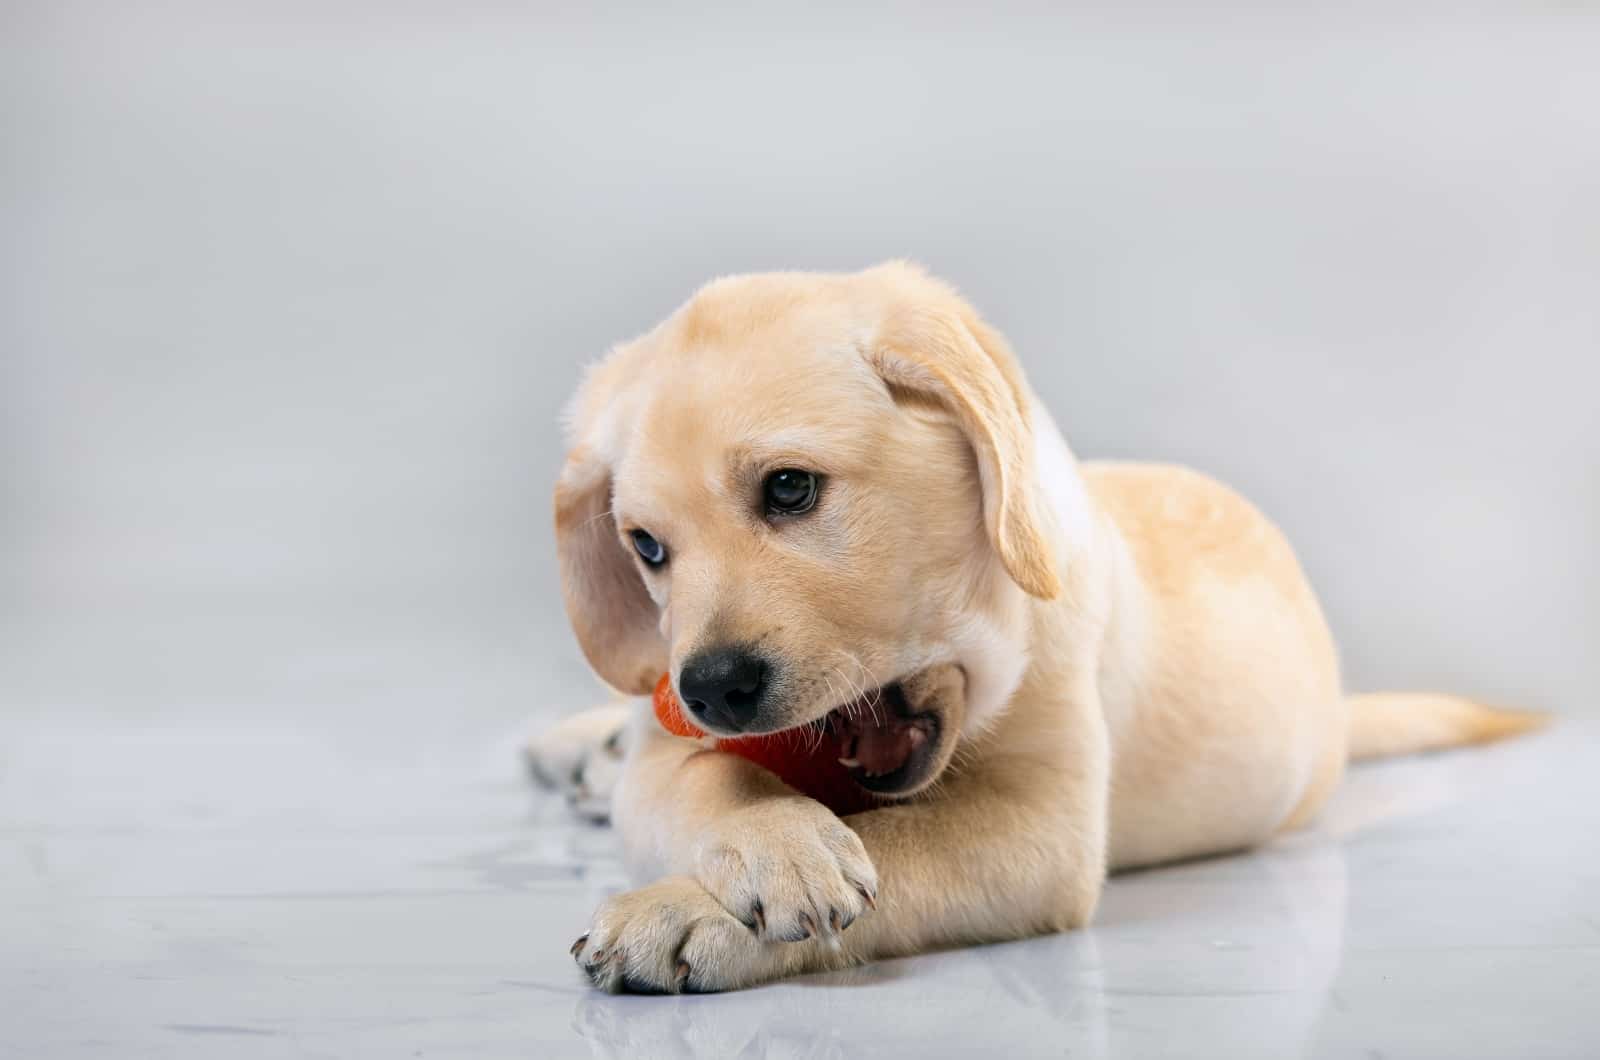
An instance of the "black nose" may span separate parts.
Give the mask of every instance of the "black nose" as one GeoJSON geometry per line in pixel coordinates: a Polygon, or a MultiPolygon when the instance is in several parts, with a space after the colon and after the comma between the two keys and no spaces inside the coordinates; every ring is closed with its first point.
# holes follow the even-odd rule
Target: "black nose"
{"type": "Polygon", "coordinates": [[[698,653],[685,662],[679,674],[679,693],[690,711],[698,718],[712,726],[725,730],[744,731],[752,722],[761,704],[767,685],[768,666],[761,658],[749,650],[740,648],[723,648],[698,653]]]}

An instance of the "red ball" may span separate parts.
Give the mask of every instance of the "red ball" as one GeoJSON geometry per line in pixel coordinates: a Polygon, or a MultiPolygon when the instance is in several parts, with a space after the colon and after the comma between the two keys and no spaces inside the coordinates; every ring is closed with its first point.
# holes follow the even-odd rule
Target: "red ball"
{"type": "MultiPolygon", "coordinates": [[[[859,786],[839,760],[843,750],[832,732],[825,730],[819,735],[813,731],[800,732],[792,731],[731,739],[716,739],[715,745],[718,750],[740,756],[772,772],[791,788],[818,801],[840,816],[874,809],[880,804],[872,794],[859,786]]],[[[653,703],[655,715],[665,730],[678,736],[699,740],[708,734],[688,720],[670,682],[670,675],[663,675],[655,688],[653,703]]]]}

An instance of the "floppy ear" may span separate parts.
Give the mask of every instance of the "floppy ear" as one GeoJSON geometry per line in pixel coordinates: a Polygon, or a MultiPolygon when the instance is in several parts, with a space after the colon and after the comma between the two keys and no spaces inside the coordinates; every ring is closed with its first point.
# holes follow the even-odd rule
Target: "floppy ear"
{"type": "Polygon", "coordinates": [[[569,619],[589,664],[606,683],[627,694],[649,694],[668,665],[668,650],[658,628],[658,611],[632,561],[621,544],[612,512],[610,467],[581,446],[570,454],[555,488],[555,527],[563,593],[569,619]]]}
{"type": "Polygon", "coordinates": [[[1006,570],[1017,584],[1036,598],[1053,599],[1062,591],[1053,553],[1043,534],[1036,506],[1037,483],[1033,463],[1033,437],[1027,415],[1020,370],[1000,337],[977,320],[947,307],[919,307],[900,311],[889,319],[868,355],[880,376],[891,385],[933,398],[952,413],[977,455],[986,530],[1006,570]]]}

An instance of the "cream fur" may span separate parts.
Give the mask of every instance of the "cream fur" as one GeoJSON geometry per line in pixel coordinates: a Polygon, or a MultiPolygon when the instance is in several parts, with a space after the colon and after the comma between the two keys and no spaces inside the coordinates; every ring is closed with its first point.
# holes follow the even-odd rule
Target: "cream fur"
{"type": "MultiPolygon", "coordinates": [[[[613,816],[644,887],[604,903],[573,953],[599,986],[616,990],[720,990],[881,957],[1078,927],[1092,916],[1106,871],[1253,846],[1316,813],[1343,774],[1351,724],[1330,632],[1288,543],[1262,514],[1219,483],[1175,466],[1077,463],[1000,337],[949,289],[912,266],[893,264],[848,276],[783,274],[713,282],[654,331],[617,349],[592,372],[572,407],[573,452],[556,495],[566,602],[584,650],[600,674],[624,692],[641,693],[698,647],[731,637],[760,640],[788,662],[781,695],[790,725],[816,719],[856,690],[922,671],[953,674],[965,707],[952,760],[934,785],[896,805],[841,820],[748,762],[666,734],[638,706],[613,816]],[[774,463],[824,472],[828,493],[806,522],[776,530],[747,517],[748,493],[774,463]],[[673,552],[662,572],[636,565],[623,535],[644,526],[673,552]]],[[[1434,745],[1466,741],[1475,714],[1457,710],[1425,735],[1434,745]]],[[[1366,741],[1392,751],[1409,745],[1404,734],[1366,741]]]]}

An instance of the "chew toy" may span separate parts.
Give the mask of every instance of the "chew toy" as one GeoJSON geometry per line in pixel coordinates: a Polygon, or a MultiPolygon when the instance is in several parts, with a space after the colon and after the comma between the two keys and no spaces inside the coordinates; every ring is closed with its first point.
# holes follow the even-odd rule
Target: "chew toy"
{"type": "MultiPolygon", "coordinates": [[[[715,749],[742,757],[775,774],[786,784],[800,793],[816,800],[840,816],[872,809],[882,805],[872,794],[861,787],[838,760],[842,750],[834,733],[825,729],[820,734],[785,732],[736,738],[714,738],[715,749]]],[[[688,719],[671,685],[670,676],[663,674],[652,695],[655,716],[665,730],[677,736],[699,740],[709,735],[688,719]]]]}

